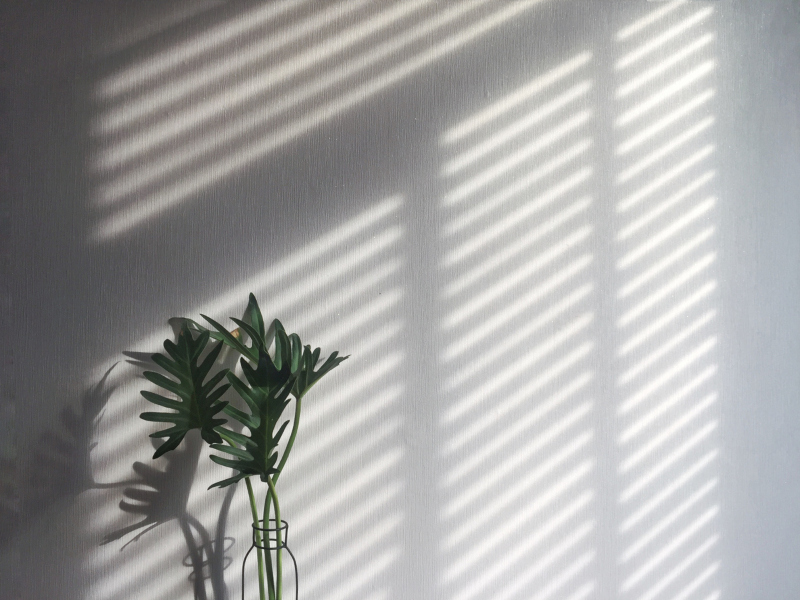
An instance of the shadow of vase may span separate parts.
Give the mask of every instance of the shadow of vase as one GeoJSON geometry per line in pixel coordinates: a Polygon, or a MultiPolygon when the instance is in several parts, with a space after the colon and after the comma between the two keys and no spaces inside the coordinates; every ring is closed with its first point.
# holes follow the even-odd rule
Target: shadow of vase
{"type": "MultiPolygon", "coordinates": [[[[188,509],[188,500],[195,481],[199,458],[204,444],[197,429],[188,433],[178,448],[161,456],[156,462],[162,469],[138,461],[131,465],[135,478],[127,482],[119,506],[123,512],[142,517],[138,521],[107,534],[102,542],[103,546],[135,533],[134,537],[123,545],[122,550],[162,524],[174,520],[178,523],[188,550],[181,563],[191,569],[188,579],[192,586],[195,600],[209,600],[205,582],[209,582],[214,600],[227,600],[228,594],[223,573],[233,562],[229,554],[236,540],[225,535],[229,511],[237,485],[227,488],[216,522],[213,538],[208,530],[188,509]]],[[[149,354],[136,352],[124,352],[130,364],[143,369],[153,370],[157,369],[149,354]]],[[[235,357],[224,351],[219,360],[219,366],[230,366],[235,357]]],[[[180,320],[171,321],[175,332],[179,330],[180,320]]],[[[160,442],[153,440],[154,448],[160,442]]]]}

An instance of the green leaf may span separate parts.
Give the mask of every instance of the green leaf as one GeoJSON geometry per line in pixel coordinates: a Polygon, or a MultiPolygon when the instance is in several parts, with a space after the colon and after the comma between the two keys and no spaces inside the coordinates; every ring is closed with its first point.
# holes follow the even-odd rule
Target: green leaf
{"type": "Polygon", "coordinates": [[[185,428],[181,426],[176,426],[150,434],[149,437],[154,438],[171,437],[175,434],[180,434],[184,432],[185,428]]]}
{"type": "Polygon", "coordinates": [[[226,487],[235,483],[248,476],[244,473],[240,473],[236,475],[227,479],[222,480],[213,484],[209,486],[208,490],[215,487],[226,487]]]}
{"type": "MultiPolygon", "coordinates": [[[[212,457],[216,462],[237,470],[238,475],[216,483],[213,487],[223,487],[250,475],[259,475],[264,481],[270,474],[280,474],[296,435],[298,423],[294,423],[288,444],[278,468],[278,444],[290,421],[285,421],[278,427],[282,414],[290,402],[290,394],[298,401],[296,415],[298,415],[301,398],[324,376],[349,357],[334,352],[318,367],[322,349],[303,345],[297,333],[288,334],[280,321],[274,318],[268,330],[255,296],[250,293],[244,319],[230,318],[239,328],[231,332],[209,317],[201,315],[216,331],[209,330],[189,319],[184,320],[185,329],[198,332],[198,336],[207,335],[224,343],[241,354],[242,380],[230,372],[226,373],[228,383],[245,402],[246,411],[228,405],[224,407],[225,414],[243,425],[247,433],[239,433],[220,426],[216,431],[227,443],[227,447],[216,443],[213,449],[230,454],[235,458],[212,457]],[[251,338],[249,347],[244,336],[251,338]],[[272,357],[268,352],[274,347],[272,357]]],[[[202,391],[215,401],[222,395],[211,391],[219,382],[215,376],[202,391]]],[[[177,346],[167,350],[177,363],[184,353],[177,346]]],[[[163,367],[177,378],[177,373],[163,367]]],[[[163,384],[165,379],[156,378],[163,384]]]]}
{"type": "MultiPolygon", "coordinates": [[[[230,386],[229,384],[225,384],[209,392],[207,390],[211,389],[209,385],[204,386],[201,392],[204,396],[207,396],[207,402],[212,403],[216,402],[227,390],[230,386]]],[[[223,408],[228,402],[222,402],[223,408]]]]}
{"type": "Polygon", "coordinates": [[[203,439],[210,443],[221,443],[222,439],[215,430],[227,421],[216,416],[227,407],[227,402],[219,400],[230,384],[218,385],[225,377],[228,369],[223,369],[205,382],[218,357],[222,346],[219,342],[208,354],[200,365],[198,361],[210,339],[210,332],[200,332],[197,337],[193,336],[188,324],[184,322],[176,343],[165,339],[164,347],[168,355],[154,354],[152,361],[178,380],[176,381],[160,373],[147,371],[143,375],[152,383],[176,396],[176,400],[145,390],[140,393],[149,402],[170,410],[170,412],[144,412],[139,417],[150,422],[170,423],[174,426],[151,435],[156,438],[167,437],[165,441],[155,452],[154,459],[176,448],[189,430],[199,429],[203,439]]]}
{"type": "Polygon", "coordinates": [[[221,337],[223,342],[238,352],[243,356],[256,363],[258,357],[257,349],[254,347],[248,347],[240,340],[220,324],[209,317],[205,315],[200,315],[213,326],[221,337]]]}
{"type": "Polygon", "coordinates": [[[258,405],[256,401],[256,394],[252,391],[250,387],[233,374],[229,372],[227,375],[228,380],[234,389],[245,401],[253,413],[258,413],[258,405]]]}
{"type": "Polygon", "coordinates": [[[141,395],[151,402],[157,405],[174,410],[178,410],[182,403],[179,401],[169,399],[149,391],[140,391],[141,395]]]}
{"type": "Polygon", "coordinates": [[[177,424],[188,424],[191,420],[189,415],[185,415],[180,413],[176,414],[168,413],[164,413],[144,412],[139,415],[141,419],[152,422],[174,422],[177,424]]]}
{"type": "Polygon", "coordinates": [[[177,367],[176,366],[173,361],[171,361],[167,358],[160,354],[154,354],[151,358],[156,364],[169,373],[174,376],[180,379],[183,374],[183,370],[177,367]]]}
{"type": "Polygon", "coordinates": [[[225,430],[226,437],[231,439],[235,443],[241,446],[245,446],[248,442],[248,437],[244,435],[235,431],[225,430]]]}
{"type": "Polygon", "coordinates": [[[192,319],[185,317],[173,318],[168,320],[172,324],[176,323],[181,325],[181,327],[185,324],[189,329],[191,331],[196,333],[209,332],[210,338],[216,341],[225,341],[222,334],[216,331],[212,331],[192,319]]]}
{"type": "MultiPolygon", "coordinates": [[[[175,382],[159,373],[148,371],[143,372],[144,377],[156,385],[165,389],[168,391],[180,396],[187,393],[187,388],[183,385],[184,378],[180,382],[175,382]]],[[[191,394],[190,389],[188,393],[191,394]]]]}
{"type": "Polygon", "coordinates": [[[231,317],[231,320],[238,325],[240,329],[248,335],[253,343],[252,347],[258,351],[266,351],[269,349],[264,346],[264,342],[263,335],[253,327],[242,320],[231,317]]]}
{"type": "Polygon", "coordinates": [[[181,441],[182,441],[185,434],[181,435],[172,435],[163,443],[156,450],[153,457],[154,459],[158,458],[164,454],[177,448],[181,441]]]}
{"type": "MultiPolygon", "coordinates": [[[[224,410],[225,414],[233,418],[247,427],[256,428],[258,427],[258,415],[250,415],[230,405],[227,405],[224,410]]],[[[226,433],[236,433],[226,429],[226,433]]]]}
{"type": "Polygon", "coordinates": [[[259,339],[267,343],[264,349],[267,350],[271,341],[267,339],[263,317],[255,297],[251,292],[249,295],[248,307],[246,313],[252,326],[259,334],[259,339]]]}
{"type": "Polygon", "coordinates": [[[245,461],[252,461],[253,459],[252,455],[248,452],[237,447],[224,444],[213,444],[211,447],[212,449],[228,453],[241,459],[245,461]]]}
{"type": "Polygon", "coordinates": [[[230,406],[226,407],[225,412],[245,426],[247,433],[239,434],[223,427],[219,430],[223,438],[238,444],[241,448],[214,446],[214,449],[234,455],[233,459],[212,455],[214,462],[230,467],[246,475],[259,475],[262,479],[277,472],[275,468],[278,457],[278,444],[289,422],[285,421],[278,427],[281,417],[289,402],[288,398],[294,385],[295,377],[291,372],[288,363],[284,369],[278,369],[266,352],[261,351],[256,369],[251,366],[243,358],[240,362],[248,383],[242,381],[230,372],[227,377],[233,388],[244,400],[250,412],[245,412],[230,406]]]}
{"type": "Polygon", "coordinates": [[[317,383],[327,374],[350,356],[339,357],[338,352],[334,352],[328,357],[323,365],[315,372],[314,369],[321,353],[318,347],[312,354],[309,347],[304,351],[302,372],[299,375],[293,393],[296,398],[301,398],[317,383]]]}
{"type": "MultiPolygon", "coordinates": [[[[222,344],[217,344],[208,354],[204,360],[197,369],[195,375],[199,380],[204,380],[217,360],[222,348],[222,344]]],[[[216,385],[225,375],[224,371],[220,371],[211,379],[208,385],[211,388],[215,387],[216,385]]],[[[199,358],[203,348],[199,348],[192,360],[194,361],[199,358]]],[[[208,332],[205,335],[205,342],[202,347],[204,347],[208,340],[208,332]]]]}
{"type": "Polygon", "coordinates": [[[303,348],[302,343],[299,337],[295,332],[287,337],[288,338],[290,345],[291,369],[292,373],[296,373],[300,367],[303,348]]]}
{"type": "Polygon", "coordinates": [[[237,469],[240,463],[245,462],[245,461],[220,457],[216,455],[211,455],[210,457],[212,461],[216,463],[230,468],[237,469]]]}

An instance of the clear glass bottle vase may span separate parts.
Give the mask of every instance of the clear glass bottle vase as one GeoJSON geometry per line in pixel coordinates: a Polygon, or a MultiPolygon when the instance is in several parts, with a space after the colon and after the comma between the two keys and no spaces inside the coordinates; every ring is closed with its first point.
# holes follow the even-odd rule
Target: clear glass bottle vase
{"type": "Polygon", "coordinates": [[[245,556],[242,563],[242,579],[241,583],[242,591],[241,599],[245,600],[245,577],[247,560],[251,552],[257,548],[266,552],[279,551],[285,550],[290,556],[294,566],[295,582],[295,600],[298,600],[298,573],[296,560],[288,546],[288,523],[282,519],[279,527],[275,518],[267,521],[268,527],[264,526],[264,519],[252,524],[252,543],[245,556]],[[278,533],[280,532],[281,543],[278,545],[278,533]]]}

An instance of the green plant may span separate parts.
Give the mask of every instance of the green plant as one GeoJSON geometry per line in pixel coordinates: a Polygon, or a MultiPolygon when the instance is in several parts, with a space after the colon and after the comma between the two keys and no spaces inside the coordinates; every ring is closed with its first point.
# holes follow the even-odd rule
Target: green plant
{"type": "MultiPolygon", "coordinates": [[[[276,524],[280,524],[281,516],[276,485],[294,445],[299,425],[303,398],[320,379],[346,359],[334,352],[320,365],[321,349],[303,346],[298,334],[288,334],[277,318],[267,329],[255,297],[251,293],[244,320],[232,318],[238,327],[231,332],[209,317],[201,315],[213,329],[209,329],[190,319],[183,319],[177,343],[167,340],[163,344],[168,355],[154,354],[151,360],[175,379],[149,370],[143,374],[151,382],[170,394],[166,396],[149,391],[140,392],[145,399],[170,412],[144,412],[139,416],[146,421],[172,424],[167,428],[150,435],[155,438],[166,438],[153,455],[155,459],[178,447],[188,432],[196,428],[212,450],[222,453],[211,455],[211,461],[234,470],[234,475],[215,483],[210,487],[225,487],[245,479],[254,527],[268,523],[274,506],[276,524]],[[241,356],[239,360],[244,379],[218,364],[223,345],[227,345],[241,356]],[[251,479],[257,476],[266,486],[261,517],[251,479]],[[221,399],[231,387],[243,401],[244,411],[221,399]],[[278,445],[291,422],[289,439],[281,452],[278,445]],[[284,413],[292,402],[294,406],[293,418],[284,419],[284,413]],[[231,418],[238,427],[231,428],[221,414],[231,418]],[[210,340],[217,343],[204,355],[210,340]]],[[[260,600],[282,600],[282,573],[281,532],[278,528],[274,561],[271,551],[257,549],[260,600]]],[[[254,529],[257,544],[262,545],[258,528],[254,529]]]]}

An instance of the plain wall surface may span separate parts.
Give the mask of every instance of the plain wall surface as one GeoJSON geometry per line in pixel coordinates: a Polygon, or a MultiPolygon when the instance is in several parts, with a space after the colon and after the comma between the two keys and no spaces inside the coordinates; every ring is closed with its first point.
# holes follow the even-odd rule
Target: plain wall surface
{"type": "MultiPolygon", "coordinates": [[[[160,350],[172,316],[240,317],[253,291],[268,319],[277,317],[306,343],[352,355],[305,400],[301,432],[279,489],[299,566],[301,599],[580,599],[584,598],[791,599],[800,597],[800,442],[795,432],[800,414],[800,5],[796,0],[690,2],[544,0],[213,2],[7,2],[2,9],[3,167],[7,169],[2,212],[4,298],[1,432],[0,598],[19,599],[238,598],[241,560],[251,541],[245,489],[205,490],[227,474],[190,435],[181,451],[153,461],[140,366],[133,358],[160,350]],[[198,584],[192,561],[204,562],[205,587],[198,584]]],[[[253,560],[248,594],[256,598],[253,560]]]]}

